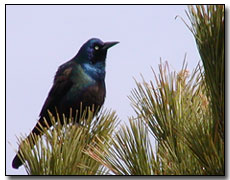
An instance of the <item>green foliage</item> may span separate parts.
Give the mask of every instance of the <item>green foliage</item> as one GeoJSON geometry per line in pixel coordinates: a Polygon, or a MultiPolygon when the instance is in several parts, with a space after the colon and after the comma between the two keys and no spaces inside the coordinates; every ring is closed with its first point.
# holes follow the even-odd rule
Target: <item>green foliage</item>
{"type": "MultiPolygon", "coordinates": [[[[103,111],[94,119],[92,111],[88,110],[88,115],[86,119],[86,110],[82,115],[79,124],[73,124],[65,118],[65,122],[63,126],[62,126],[58,117],[57,124],[53,115],[49,114],[52,121],[53,128],[49,128],[49,129],[42,127],[44,134],[42,137],[33,135],[23,141],[21,140],[18,142],[20,143],[21,157],[25,162],[24,166],[26,170],[29,175],[79,175],[106,174],[107,172],[100,163],[96,161],[84,153],[88,145],[94,145],[99,140],[103,142],[113,135],[112,134],[117,124],[117,118],[114,112],[103,111]],[[31,145],[34,140],[35,146],[31,145]]],[[[105,148],[109,148],[106,145],[105,148]]]]}
{"type": "Polygon", "coordinates": [[[203,85],[201,80],[198,75],[198,69],[190,76],[185,64],[179,73],[171,72],[167,63],[159,66],[160,73],[158,78],[154,72],[156,86],[151,80],[148,84],[143,78],[143,83],[137,83],[137,88],[133,90],[130,99],[138,118],[130,118],[130,127],[126,125],[121,128],[110,141],[112,148],[103,151],[101,143],[96,148],[91,146],[90,154],[112,171],[114,174],[139,175],[177,175],[204,174],[203,165],[201,165],[190,149],[185,143],[184,133],[189,125],[203,121],[204,114],[208,116],[207,109],[207,100],[203,92],[203,85]],[[155,155],[150,141],[152,135],[157,141],[155,151],[155,155]]]}
{"type": "MultiPolygon", "coordinates": [[[[204,167],[209,174],[224,174],[224,138],[225,130],[224,132],[225,110],[225,62],[224,55],[225,49],[224,45],[225,41],[224,34],[225,34],[224,17],[224,5],[210,5],[206,7],[204,6],[189,6],[189,12],[187,13],[192,25],[190,29],[193,34],[195,38],[198,49],[200,54],[204,69],[203,78],[205,82],[205,88],[208,100],[209,100],[209,111],[211,115],[206,118],[208,119],[207,124],[208,127],[204,133],[203,140],[196,142],[192,141],[188,143],[190,147],[199,158],[199,160],[203,163],[204,167]],[[205,146],[202,150],[202,155],[195,152],[205,146]]],[[[193,133],[193,128],[203,128],[202,127],[195,127],[191,127],[189,136],[199,136],[199,134],[193,133]]]]}
{"type": "Polygon", "coordinates": [[[108,149],[104,149],[103,144],[100,143],[95,146],[90,145],[87,153],[109,169],[113,174],[120,175],[133,175],[131,174],[140,175],[146,175],[153,174],[153,168],[152,163],[156,163],[151,159],[154,159],[153,149],[149,140],[147,127],[140,121],[134,121],[130,118],[130,128],[126,125],[122,126],[118,132],[117,132],[113,138],[111,138],[109,142],[112,146],[108,149]]]}
{"type": "Polygon", "coordinates": [[[203,6],[196,6],[195,8],[192,6],[189,7],[189,12],[187,14],[193,26],[190,29],[193,34],[195,38],[198,49],[203,63],[204,71],[204,77],[208,94],[207,94],[210,99],[210,103],[213,113],[213,120],[215,121],[213,127],[213,132],[212,136],[215,138],[220,135],[223,140],[224,136],[224,102],[225,96],[224,97],[225,82],[224,84],[225,76],[225,61],[224,56],[225,48],[224,44],[225,40],[224,11],[224,5],[210,5],[206,8],[203,6]],[[219,129],[217,134],[216,128],[219,129]]]}

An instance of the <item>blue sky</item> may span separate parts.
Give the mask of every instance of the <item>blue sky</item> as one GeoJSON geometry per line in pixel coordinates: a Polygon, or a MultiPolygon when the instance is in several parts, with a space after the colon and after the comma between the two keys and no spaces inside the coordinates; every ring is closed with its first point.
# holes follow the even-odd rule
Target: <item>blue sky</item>
{"type": "Polygon", "coordinates": [[[75,55],[84,42],[93,37],[97,37],[104,41],[120,41],[120,43],[109,50],[107,55],[106,78],[106,83],[107,93],[104,107],[110,109],[116,110],[121,122],[127,122],[129,116],[135,115],[130,105],[130,101],[127,97],[135,86],[134,78],[140,81],[140,72],[146,80],[153,80],[153,75],[151,67],[157,72],[161,57],[162,61],[167,60],[172,70],[180,70],[186,53],[188,66],[190,73],[200,60],[192,34],[185,25],[180,18],[174,19],[178,14],[188,22],[185,12],[187,6],[177,5],[115,5],[111,6],[105,5],[74,5],[53,5],[39,6],[32,5],[22,6],[7,6],[6,11],[6,138],[6,171],[7,174],[25,174],[24,167],[17,170],[11,169],[11,163],[15,154],[13,148],[7,143],[10,142],[14,148],[18,148],[16,137],[21,134],[28,134],[37,121],[39,113],[51,87],[54,75],[59,65],[63,64],[75,55]]]}

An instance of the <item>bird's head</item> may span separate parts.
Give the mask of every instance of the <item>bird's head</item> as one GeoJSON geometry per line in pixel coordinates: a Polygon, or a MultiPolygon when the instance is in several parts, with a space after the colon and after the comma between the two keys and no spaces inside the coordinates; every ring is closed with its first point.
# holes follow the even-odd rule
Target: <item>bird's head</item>
{"type": "Polygon", "coordinates": [[[90,39],[85,43],[83,45],[80,49],[77,55],[76,54],[77,60],[78,62],[83,63],[95,64],[98,62],[105,62],[107,51],[109,48],[115,45],[120,42],[104,42],[97,38],[93,38],[91,39],[90,39]]]}

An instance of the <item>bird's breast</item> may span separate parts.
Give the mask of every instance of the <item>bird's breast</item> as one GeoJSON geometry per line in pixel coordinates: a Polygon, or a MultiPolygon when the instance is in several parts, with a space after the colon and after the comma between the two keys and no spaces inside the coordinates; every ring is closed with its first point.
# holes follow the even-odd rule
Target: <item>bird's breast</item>
{"type": "Polygon", "coordinates": [[[93,104],[98,105],[102,105],[104,102],[106,92],[105,87],[105,86],[104,82],[98,82],[94,84],[87,87],[85,91],[83,91],[81,98],[82,102],[89,105],[93,104]]]}
{"type": "Polygon", "coordinates": [[[66,109],[64,110],[68,112],[69,108],[77,109],[79,108],[81,103],[83,104],[83,108],[94,105],[95,107],[102,106],[104,102],[106,92],[104,78],[100,79],[95,79],[95,78],[94,74],[89,74],[89,68],[87,71],[83,68],[81,66],[77,66],[72,72],[71,81],[73,82],[72,86],[62,100],[63,100],[60,104],[61,108],[66,109]]]}
{"type": "Polygon", "coordinates": [[[81,103],[85,106],[92,106],[93,104],[96,106],[101,106],[104,102],[105,97],[106,93],[105,85],[104,81],[102,82],[96,82],[86,85],[88,86],[83,86],[80,88],[77,86],[73,86],[67,95],[66,101],[67,100],[69,105],[70,104],[71,104],[73,108],[78,108],[80,103],[81,103]]]}

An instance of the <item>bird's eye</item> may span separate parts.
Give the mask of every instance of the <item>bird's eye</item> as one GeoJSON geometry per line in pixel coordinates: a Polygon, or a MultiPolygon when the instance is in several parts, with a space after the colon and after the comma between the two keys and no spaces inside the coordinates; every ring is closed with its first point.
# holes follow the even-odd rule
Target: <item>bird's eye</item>
{"type": "Polygon", "coordinates": [[[99,46],[96,45],[94,48],[95,50],[99,50],[99,46]]]}

